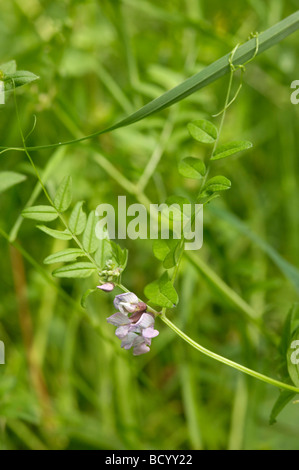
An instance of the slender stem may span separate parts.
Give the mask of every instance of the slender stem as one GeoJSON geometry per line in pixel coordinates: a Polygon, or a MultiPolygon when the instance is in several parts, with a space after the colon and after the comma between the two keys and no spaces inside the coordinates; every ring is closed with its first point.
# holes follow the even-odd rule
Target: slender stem
{"type": "MultiPolygon", "coordinates": [[[[165,314],[166,308],[162,309],[161,313],[159,313],[155,310],[148,306],[148,310],[155,314],[155,316],[159,316],[163,322],[175,332],[179,336],[186,342],[195,349],[207,356],[219,362],[227,365],[231,367],[257,379],[279,388],[299,393],[299,388],[293,386],[282,382],[277,380],[255,371],[222,356],[209,350],[198,343],[192,339],[185,333],[181,330],[167,318],[165,314]]],[[[130,292],[122,283],[117,286],[125,292],[130,292]]]]}
{"type": "MultiPolygon", "coordinates": [[[[257,315],[250,305],[245,301],[232,289],[203,261],[194,255],[188,252],[184,252],[184,256],[204,275],[219,292],[250,320],[258,326],[261,327],[258,323],[257,315]]],[[[127,183],[130,181],[123,181],[118,179],[116,174],[114,171],[114,167],[109,161],[109,170],[103,163],[104,157],[100,159],[95,158],[98,162],[106,171],[109,174],[125,189],[130,192],[127,183]]],[[[138,201],[145,206],[148,212],[149,212],[152,201],[143,193],[136,193],[133,187],[132,192],[138,201]]]]}
{"type": "MultiPolygon", "coordinates": [[[[230,71],[227,61],[231,54],[227,54],[198,73],[181,83],[173,89],[169,90],[159,97],[153,100],[126,118],[105,129],[77,139],[46,145],[42,145],[28,148],[29,151],[34,151],[58,147],[64,145],[69,145],[81,142],[132,124],[141,120],[161,110],[171,106],[181,100],[218,79],[230,71]]],[[[248,63],[248,60],[260,54],[282,40],[289,35],[299,29],[299,10],[292,14],[259,35],[259,46],[257,50],[257,42],[252,38],[240,46],[236,52],[235,59],[236,64],[241,64],[248,63]]],[[[0,150],[5,150],[10,148],[1,146],[0,150]]],[[[16,150],[23,150],[21,147],[16,150]]]]}
{"type": "Polygon", "coordinates": [[[299,389],[293,386],[279,381],[255,371],[248,368],[242,365],[215,353],[205,348],[192,339],[175,325],[163,314],[160,317],[162,321],[170,327],[174,332],[195,349],[207,356],[217,361],[227,365],[231,367],[255,378],[262,381],[277,387],[299,393],[299,389]]]}
{"type": "Polygon", "coordinates": [[[14,91],[15,107],[16,111],[17,119],[21,137],[24,149],[24,151],[32,166],[43,191],[51,206],[56,210],[59,217],[61,221],[65,227],[71,234],[73,239],[84,253],[85,255],[98,270],[98,267],[91,255],[85,250],[82,244],[75,234],[70,230],[66,221],[62,214],[58,211],[53,202],[47,190],[33,161],[28,151],[26,144],[26,140],[25,140],[21,125],[19,113],[16,98],[15,89],[14,91]]]}
{"type": "MultiPolygon", "coordinates": [[[[115,344],[103,331],[100,324],[96,321],[94,317],[88,314],[88,310],[81,307],[79,303],[74,300],[72,296],[68,294],[56,283],[54,279],[49,272],[42,267],[20,244],[15,241],[10,239],[9,235],[0,227],[0,234],[8,243],[16,248],[22,255],[31,266],[44,277],[44,279],[56,289],[60,297],[69,305],[88,322],[95,331],[106,341],[110,343],[114,348],[115,344]]],[[[115,351],[118,355],[118,350],[116,347],[115,351]]]]}
{"type": "Polygon", "coordinates": [[[173,285],[174,283],[176,278],[179,270],[180,264],[184,251],[183,249],[184,239],[182,239],[181,244],[180,250],[181,249],[179,257],[174,269],[173,273],[172,274],[171,281],[173,285]]]}
{"type": "Polygon", "coordinates": [[[227,90],[225,102],[218,131],[217,137],[213,146],[211,157],[212,157],[218,145],[219,140],[222,130],[226,114],[226,110],[229,102],[229,99],[231,91],[232,83],[233,79],[234,71],[235,70],[231,69],[229,77],[229,81],[227,90]]]}
{"type": "MultiPolygon", "coordinates": [[[[66,148],[62,148],[53,153],[46,166],[43,172],[41,178],[45,183],[52,173],[54,169],[61,160],[65,153],[66,148]]],[[[13,226],[10,231],[9,236],[11,241],[16,240],[18,233],[23,222],[25,220],[21,214],[20,214],[16,220],[13,226]]],[[[42,189],[38,180],[33,191],[26,203],[24,207],[25,208],[32,206],[42,190],[42,189]]]]}
{"type": "MultiPolygon", "coordinates": [[[[195,349],[207,356],[255,378],[277,387],[299,393],[299,389],[291,385],[289,385],[259,373],[215,353],[205,348],[193,340],[169,320],[165,315],[165,308],[163,308],[161,315],[162,321],[171,328],[174,332],[195,349]]],[[[29,154],[21,127],[17,104],[16,107],[18,121],[23,144],[24,150],[35,172],[45,194],[51,205],[55,207],[44,185],[36,167],[30,155],[29,154]]],[[[224,109],[221,120],[218,134],[213,148],[212,155],[217,147],[219,138],[224,122],[226,110],[229,100],[233,76],[233,71],[231,69],[228,88],[224,109]]],[[[148,176],[152,171],[151,167],[149,167],[149,171],[145,173],[145,177],[141,188],[142,189],[148,180],[148,176]]],[[[178,262],[172,277],[172,281],[173,283],[178,272],[179,263],[178,262]]],[[[76,236],[72,234],[73,238],[79,246],[83,249],[82,245],[76,236]]],[[[60,218],[66,227],[68,228],[67,224],[64,220],[63,216],[58,212],[60,218]]],[[[96,265],[91,256],[83,250],[94,265],[96,265]]],[[[120,288],[126,291],[128,290],[123,285],[119,284],[120,288]]],[[[155,157],[152,162],[155,164],[157,158],[155,157]]],[[[155,314],[159,314],[155,310],[151,309],[155,314]]],[[[84,140],[84,138],[76,140],[79,141],[84,140]]]]}
{"type": "Polygon", "coordinates": [[[231,91],[232,83],[233,79],[234,69],[231,67],[228,86],[226,94],[224,107],[222,111],[221,110],[222,115],[216,139],[213,146],[209,161],[206,168],[206,172],[203,178],[202,178],[198,194],[200,195],[206,183],[210,170],[211,165],[210,161],[216,150],[218,145],[223,126],[225,118],[226,112],[227,106],[228,108],[229,99],[231,91]]]}

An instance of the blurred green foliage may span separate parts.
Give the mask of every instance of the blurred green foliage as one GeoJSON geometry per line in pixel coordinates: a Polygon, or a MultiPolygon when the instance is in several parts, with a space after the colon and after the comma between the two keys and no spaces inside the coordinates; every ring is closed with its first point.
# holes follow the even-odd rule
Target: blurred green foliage
{"type": "MultiPolygon", "coordinates": [[[[113,313],[112,294],[95,293],[87,300],[87,313],[80,308],[80,296],[90,287],[90,280],[51,280],[51,268],[41,262],[46,256],[65,247],[64,241],[50,239],[28,219],[18,225],[18,241],[21,251],[1,237],[0,336],[6,347],[6,365],[0,365],[0,447],[6,449],[298,449],[299,406],[291,403],[285,408],[275,425],[269,427],[269,415],[278,393],[277,389],[256,381],[198,354],[157,320],[155,325],[161,330],[148,355],[135,358],[130,352],[122,350],[105,318],[113,313]]],[[[38,124],[27,142],[31,146],[58,142],[84,136],[115,122],[230,51],[238,42],[245,41],[252,31],[262,31],[299,8],[298,0],[237,1],[171,0],[103,0],[99,1],[53,0],[1,0],[0,34],[2,63],[15,59],[19,70],[29,70],[41,79],[16,91],[24,134],[32,128],[34,113],[38,124]]],[[[228,111],[222,137],[225,143],[237,135],[253,142],[253,150],[215,164],[232,182],[232,188],[219,201],[212,201],[218,212],[205,208],[204,246],[198,254],[230,286],[246,300],[263,321],[264,329],[278,341],[288,310],[299,294],[266,250],[223,214],[232,213],[287,261],[298,267],[299,260],[298,127],[298,107],[290,103],[290,82],[299,78],[298,37],[296,33],[248,64],[241,94],[228,111]]],[[[132,182],[139,179],[148,160],[161,140],[164,126],[169,123],[171,131],[163,145],[163,155],[145,192],[152,202],[163,202],[168,195],[189,196],[195,189],[196,181],[183,179],[178,172],[178,161],[189,155],[204,156],[205,150],[188,136],[187,123],[194,119],[208,119],[222,109],[227,83],[227,76],[167,110],[134,125],[97,138],[95,142],[31,153],[42,174],[46,166],[46,186],[52,196],[63,177],[72,175],[75,201],[84,200],[90,211],[103,201],[116,205],[118,195],[127,194],[128,203],[137,201],[112,177],[109,162],[132,182]]],[[[171,312],[171,319],[192,337],[216,352],[273,377],[284,377],[280,365],[278,348],[250,324],[245,317],[216,293],[185,258],[182,264],[176,287],[180,295],[179,306],[171,312]]],[[[0,195],[0,227],[9,234],[29,198],[37,181],[23,153],[12,151],[1,155],[1,171],[13,171],[27,175],[25,181],[0,195]]],[[[123,240],[121,246],[130,250],[124,284],[142,298],[144,286],[161,275],[161,263],[153,256],[151,240],[123,240]]],[[[0,109],[1,146],[21,145],[13,99],[11,95],[0,109]]],[[[35,203],[45,204],[45,198],[40,194],[35,203]]]]}

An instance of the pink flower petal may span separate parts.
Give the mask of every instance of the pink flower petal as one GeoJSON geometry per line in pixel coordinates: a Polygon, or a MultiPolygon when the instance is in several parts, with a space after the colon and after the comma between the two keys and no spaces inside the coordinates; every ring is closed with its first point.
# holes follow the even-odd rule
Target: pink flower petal
{"type": "Polygon", "coordinates": [[[142,336],[146,338],[153,338],[159,335],[159,331],[154,329],[153,327],[149,327],[142,330],[142,336]]]}
{"type": "Polygon", "coordinates": [[[130,292],[122,294],[115,296],[114,303],[115,308],[118,309],[121,304],[125,304],[138,303],[138,298],[134,293],[130,292]]]}
{"type": "Polygon", "coordinates": [[[113,283],[108,283],[110,282],[97,286],[97,288],[98,288],[105,292],[111,292],[114,288],[115,287],[113,283]]]}
{"type": "Polygon", "coordinates": [[[148,313],[143,313],[139,320],[135,323],[135,326],[144,329],[154,325],[154,323],[155,319],[154,319],[153,315],[152,315],[148,313]]]}
{"type": "Polygon", "coordinates": [[[121,326],[120,326],[116,329],[115,334],[119,339],[122,339],[128,334],[129,330],[129,325],[123,325],[121,326]]]}
{"type": "Polygon", "coordinates": [[[129,349],[132,347],[136,340],[139,336],[134,333],[128,333],[125,338],[124,337],[121,343],[121,347],[125,349],[129,349]]]}
{"type": "Polygon", "coordinates": [[[144,354],[150,351],[150,348],[144,343],[142,343],[134,347],[133,351],[133,355],[136,356],[144,354]]]}
{"type": "Polygon", "coordinates": [[[120,326],[130,324],[130,321],[127,315],[126,315],[122,313],[118,312],[112,315],[107,318],[107,322],[113,324],[111,325],[120,326]]]}

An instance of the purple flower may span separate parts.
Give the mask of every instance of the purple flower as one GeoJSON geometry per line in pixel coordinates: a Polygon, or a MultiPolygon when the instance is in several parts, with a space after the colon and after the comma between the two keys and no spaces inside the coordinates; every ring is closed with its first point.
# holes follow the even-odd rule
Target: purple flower
{"type": "Polygon", "coordinates": [[[96,287],[104,291],[105,292],[111,292],[114,288],[115,287],[113,283],[109,282],[107,282],[103,284],[96,287]]]}
{"type": "Polygon", "coordinates": [[[131,292],[130,292],[118,295],[115,296],[114,303],[115,308],[119,310],[120,312],[125,314],[132,313],[136,313],[141,312],[146,310],[147,306],[144,302],[139,302],[139,300],[137,296],[133,293],[131,292]]]}
{"type": "Polygon", "coordinates": [[[137,297],[134,293],[127,293],[116,296],[114,300],[114,306],[120,310],[120,311],[107,318],[107,322],[117,326],[115,333],[118,338],[122,340],[121,347],[125,349],[129,349],[133,347],[133,355],[140,355],[150,351],[151,339],[157,336],[159,333],[154,327],[155,318],[153,314],[146,311],[147,305],[144,303],[139,301],[137,297]],[[127,315],[131,313],[130,317],[127,315]]]}

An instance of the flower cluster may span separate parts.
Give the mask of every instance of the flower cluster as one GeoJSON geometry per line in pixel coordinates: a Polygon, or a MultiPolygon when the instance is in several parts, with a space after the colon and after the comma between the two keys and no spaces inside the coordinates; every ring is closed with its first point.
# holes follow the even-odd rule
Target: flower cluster
{"type": "Polygon", "coordinates": [[[146,312],[147,306],[144,302],[140,302],[136,295],[129,291],[128,293],[117,295],[114,300],[114,305],[119,311],[107,318],[108,322],[117,327],[115,333],[118,338],[122,340],[121,345],[124,349],[129,349],[133,347],[133,355],[140,355],[150,351],[151,339],[157,336],[159,333],[154,327],[155,318],[152,313],[146,312]]]}
{"type": "MultiPolygon", "coordinates": [[[[108,260],[105,265],[105,269],[104,269],[100,272],[99,273],[100,279],[104,279],[106,281],[102,281],[108,284],[112,284],[114,287],[113,280],[114,280],[118,278],[121,274],[124,268],[115,264],[112,260],[108,260]]],[[[101,285],[97,287],[101,288],[101,285]]]]}

